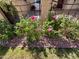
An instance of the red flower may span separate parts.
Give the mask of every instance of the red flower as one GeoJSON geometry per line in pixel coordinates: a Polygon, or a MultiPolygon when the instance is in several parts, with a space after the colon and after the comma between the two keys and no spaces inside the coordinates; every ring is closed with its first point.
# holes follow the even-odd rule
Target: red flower
{"type": "Polygon", "coordinates": [[[51,17],[53,18],[52,19],[56,21],[58,18],[58,16],[56,15],[51,17]]]}
{"type": "Polygon", "coordinates": [[[36,16],[31,16],[31,20],[34,21],[36,20],[36,16]]]}
{"type": "Polygon", "coordinates": [[[53,31],[51,30],[53,29],[49,27],[47,30],[49,32],[53,31]]]}

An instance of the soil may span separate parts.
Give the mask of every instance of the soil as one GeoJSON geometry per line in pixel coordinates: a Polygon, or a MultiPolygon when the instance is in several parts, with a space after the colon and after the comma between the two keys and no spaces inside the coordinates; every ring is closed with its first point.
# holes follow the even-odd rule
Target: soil
{"type": "Polygon", "coordinates": [[[53,38],[43,37],[40,40],[38,40],[31,43],[26,39],[26,37],[18,38],[18,37],[16,37],[6,42],[5,42],[5,44],[2,45],[7,47],[14,47],[15,49],[16,47],[22,47],[25,46],[25,47],[42,47],[42,48],[52,47],[52,48],[79,48],[79,40],[76,41],[69,40],[64,38],[54,38],[52,39],[53,38]],[[26,43],[26,44],[25,43],[26,43]],[[25,45],[24,45],[25,44],[25,45]]]}

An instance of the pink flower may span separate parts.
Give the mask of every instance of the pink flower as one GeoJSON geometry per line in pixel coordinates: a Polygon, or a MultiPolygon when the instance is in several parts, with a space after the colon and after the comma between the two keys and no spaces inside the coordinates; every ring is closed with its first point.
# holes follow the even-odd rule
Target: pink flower
{"type": "Polygon", "coordinates": [[[58,18],[58,16],[56,15],[51,17],[53,18],[52,19],[56,21],[58,18]]]}
{"type": "Polygon", "coordinates": [[[31,16],[31,20],[34,21],[36,20],[36,16],[31,16]]]}
{"type": "Polygon", "coordinates": [[[49,32],[53,31],[51,30],[53,29],[49,27],[47,30],[49,32]]]}

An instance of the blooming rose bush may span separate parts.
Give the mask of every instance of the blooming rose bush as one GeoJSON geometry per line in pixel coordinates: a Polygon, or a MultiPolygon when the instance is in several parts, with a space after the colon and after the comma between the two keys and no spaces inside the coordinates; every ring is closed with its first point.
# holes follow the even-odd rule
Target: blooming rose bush
{"type": "Polygon", "coordinates": [[[55,38],[66,36],[65,37],[69,39],[74,39],[74,40],[79,38],[79,20],[75,20],[66,16],[60,15],[62,16],[55,15],[57,16],[52,16],[51,20],[48,19],[43,22],[43,25],[41,25],[40,20],[38,20],[36,16],[31,16],[30,18],[26,19],[21,19],[20,22],[16,23],[15,29],[15,33],[19,36],[25,36],[30,40],[32,41],[35,40],[39,39],[41,36],[47,36],[52,38],[56,37],[55,38]]]}
{"type": "Polygon", "coordinates": [[[51,19],[51,21],[47,20],[43,23],[42,32],[43,30],[44,35],[48,36],[49,37],[57,37],[59,34],[57,30],[57,28],[60,26],[56,24],[59,24],[57,22],[59,21],[55,21],[51,19]]]}
{"type": "Polygon", "coordinates": [[[31,16],[30,18],[26,19],[21,19],[20,22],[16,23],[15,29],[15,33],[19,36],[26,36],[28,40],[32,41],[37,40],[38,40],[41,35],[40,36],[41,32],[39,29],[38,29],[40,25],[39,22],[40,24],[39,20],[37,20],[35,16],[31,16]]]}
{"type": "Polygon", "coordinates": [[[43,30],[46,36],[47,35],[50,37],[55,37],[62,36],[63,37],[64,36],[69,39],[73,39],[74,40],[79,39],[79,20],[75,20],[67,16],[62,15],[60,16],[52,16],[51,21],[50,20],[46,20],[43,25],[43,30]]]}
{"type": "Polygon", "coordinates": [[[79,40],[79,20],[74,20],[74,19],[67,16],[66,16],[60,15],[62,16],[51,16],[53,17],[49,20],[50,19],[46,19],[43,23],[43,24],[40,23],[40,19],[39,21],[36,16],[32,16],[29,18],[28,19],[24,18],[21,19],[19,23],[18,21],[13,29],[13,26],[10,24],[8,24],[10,23],[4,20],[0,20],[0,40],[6,40],[12,37],[13,35],[14,37],[14,33],[18,36],[26,36],[28,40],[32,41],[40,39],[40,37],[47,36],[52,38],[56,37],[56,38],[65,36],[67,39],[78,40],[79,40]]]}
{"type": "Polygon", "coordinates": [[[36,16],[32,16],[29,18],[33,21],[35,21],[37,17],[36,16]]]}

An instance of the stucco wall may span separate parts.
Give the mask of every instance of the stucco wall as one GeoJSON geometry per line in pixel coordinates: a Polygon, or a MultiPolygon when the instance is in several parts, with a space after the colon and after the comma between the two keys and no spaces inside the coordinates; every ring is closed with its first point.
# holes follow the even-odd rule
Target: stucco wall
{"type": "MultiPolygon", "coordinates": [[[[13,5],[15,6],[19,14],[19,16],[23,16],[27,15],[27,13],[29,10],[31,5],[29,4],[35,1],[33,0],[27,0],[27,2],[26,2],[23,0],[12,0],[13,5]]],[[[41,16],[43,19],[47,17],[50,7],[50,4],[52,0],[41,0],[41,16]]],[[[79,0],[75,0],[77,1],[73,4],[74,0],[65,0],[63,5],[63,9],[71,9],[72,3],[73,5],[72,9],[76,9],[79,8],[79,0]]],[[[56,1],[58,0],[54,0],[56,1]]]]}
{"type": "Polygon", "coordinates": [[[28,11],[29,11],[30,5],[30,4],[23,0],[12,0],[13,5],[14,5],[18,12],[19,16],[26,16],[28,11]]]}
{"type": "Polygon", "coordinates": [[[31,3],[35,1],[33,0],[27,0],[27,2],[31,3]]]}
{"type": "Polygon", "coordinates": [[[76,0],[74,4],[74,0],[65,0],[63,5],[63,9],[71,9],[71,6],[73,10],[74,9],[78,9],[79,7],[79,0],[76,0]],[[74,6],[72,6],[72,5],[73,5],[74,6]]]}
{"type": "MultiPolygon", "coordinates": [[[[20,17],[25,16],[27,15],[30,9],[31,5],[32,2],[33,4],[34,0],[27,0],[27,2],[23,0],[11,0],[13,5],[14,5],[18,13],[18,14],[20,17]]],[[[3,18],[1,14],[0,12],[0,18],[3,18]]]]}

